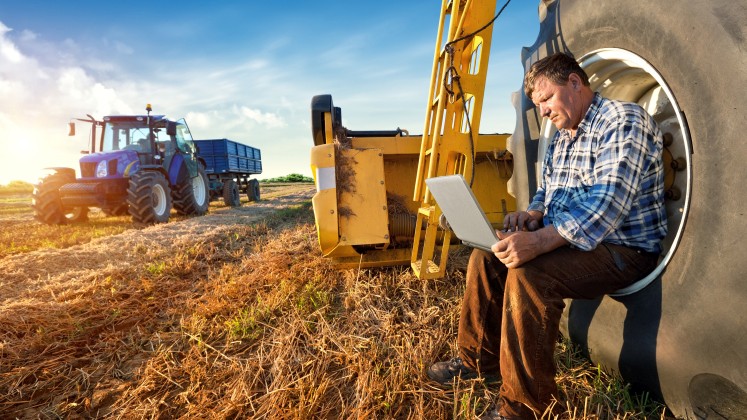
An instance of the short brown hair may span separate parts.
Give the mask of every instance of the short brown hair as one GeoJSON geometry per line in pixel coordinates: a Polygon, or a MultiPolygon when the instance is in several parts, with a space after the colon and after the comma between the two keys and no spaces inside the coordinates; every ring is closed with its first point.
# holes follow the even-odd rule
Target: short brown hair
{"type": "Polygon", "coordinates": [[[589,82],[587,74],[573,57],[565,53],[559,52],[544,58],[534,63],[527,72],[524,78],[524,91],[527,97],[531,100],[534,89],[534,84],[539,77],[545,77],[551,82],[558,85],[562,85],[568,82],[570,75],[574,73],[580,77],[584,85],[589,86],[589,82]]]}

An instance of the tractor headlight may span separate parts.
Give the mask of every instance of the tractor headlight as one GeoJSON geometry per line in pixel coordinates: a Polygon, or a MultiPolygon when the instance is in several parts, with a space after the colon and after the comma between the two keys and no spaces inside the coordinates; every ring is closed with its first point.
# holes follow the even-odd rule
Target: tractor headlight
{"type": "Polygon", "coordinates": [[[96,170],[96,177],[100,178],[105,177],[108,175],[107,164],[107,160],[103,160],[98,163],[96,170]]]}

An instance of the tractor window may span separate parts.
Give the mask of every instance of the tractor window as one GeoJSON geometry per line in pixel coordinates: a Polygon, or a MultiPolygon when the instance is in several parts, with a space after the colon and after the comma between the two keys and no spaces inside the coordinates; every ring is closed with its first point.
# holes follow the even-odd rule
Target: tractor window
{"type": "Polygon", "coordinates": [[[148,129],[142,126],[142,123],[130,122],[107,122],[104,129],[104,139],[102,151],[129,150],[134,150],[140,152],[150,152],[150,142],[147,141],[148,135],[148,129]]]}
{"type": "Polygon", "coordinates": [[[187,153],[195,153],[195,147],[192,136],[186,123],[184,119],[177,120],[176,134],[176,138],[177,148],[181,151],[187,153]]]}

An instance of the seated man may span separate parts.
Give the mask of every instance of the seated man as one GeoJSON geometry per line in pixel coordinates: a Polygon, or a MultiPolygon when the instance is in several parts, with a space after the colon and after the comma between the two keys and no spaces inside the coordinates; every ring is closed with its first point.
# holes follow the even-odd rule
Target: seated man
{"type": "Polygon", "coordinates": [[[427,372],[430,379],[448,385],[457,376],[467,379],[480,375],[502,377],[499,400],[487,418],[532,419],[543,414],[557,396],[553,355],[565,298],[593,299],[628,286],[645,276],[655,268],[667,229],[664,202],[663,139],[655,121],[639,105],[605,99],[591,90],[587,75],[572,57],[559,53],[537,61],[525,75],[525,93],[534,102],[543,118],[548,118],[558,129],[545,155],[541,184],[527,210],[509,214],[504,218],[504,231],[498,232],[500,241],[492,246],[492,253],[475,250],[470,258],[457,338],[459,357],[432,365],[427,372]]]}

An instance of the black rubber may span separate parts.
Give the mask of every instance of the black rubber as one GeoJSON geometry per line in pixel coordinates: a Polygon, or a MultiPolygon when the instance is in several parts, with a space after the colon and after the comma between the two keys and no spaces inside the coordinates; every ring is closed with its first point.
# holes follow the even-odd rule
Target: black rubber
{"type": "Polygon", "coordinates": [[[190,177],[185,164],[180,172],[179,182],[172,191],[173,205],[174,209],[180,214],[189,215],[194,215],[198,216],[207,213],[209,204],[209,182],[207,176],[203,167],[198,164],[198,179],[194,179],[190,177]],[[202,201],[198,202],[197,198],[194,193],[194,188],[193,183],[202,182],[205,193],[202,201]]]}
{"type": "Polygon", "coordinates": [[[226,206],[237,207],[241,205],[240,198],[240,194],[238,184],[234,180],[230,179],[231,180],[226,180],[223,184],[223,201],[226,206]]]}
{"type": "Polygon", "coordinates": [[[84,222],[88,220],[88,207],[63,208],[59,193],[59,188],[66,184],[75,182],[74,172],[57,172],[44,177],[35,187],[32,196],[32,206],[34,210],[34,215],[37,220],[43,223],[53,225],[58,225],[65,224],[69,222],[84,222]]]}
{"type": "Polygon", "coordinates": [[[255,179],[251,179],[248,184],[247,193],[248,198],[250,202],[260,201],[260,188],[259,181],[255,179]]]}
{"type": "Polygon", "coordinates": [[[147,171],[141,170],[130,177],[127,202],[129,206],[129,211],[135,223],[144,224],[164,223],[168,222],[172,205],[169,185],[165,177],[162,173],[155,171],[147,171]],[[158,211],[158,204],[163,200],[167,203],[162,211],[158,211]]]}
{"type": "MultiPolygon", "coordinates": [[[[747,388],[747,320],[744,307],[747,296],[747,261],[743,240],[747,232],[745,213],[744,181],[747,177],[747,148],[743,126],[747,88],[747,10],[744,3],[728,0],[696,1],[599,0],[591,6],[588,1],[563,0],[550,3],[536,43],[522,53],[525,68],[548,52],[566,51],[578,58],[601,48],[618,48],[632,52],[648,61],[665,79],[684,114],[692,141],[692,183],[690,209],[681,240],[663,275],[645,289],[626,297],[572,302],[565,314],[564,332],[588,349],[593,360],[621,373],[635,388],[645,390],[663,399],[677,417],[693,416],[694,409],[688,395],[688,386],[694,377],[706,373],[719,375],[743,391],[747,388]]],[[[531,102],[522,94],[519,114],[525,116],[517,125],[517,137],[524,139],[531,191],[535,189],[537,150],[536,134],[539,120],[533,117],[531,102]]],[[[720,401],[701,401],[696,404],[718,408],[720,401]]],[[[734,418],[747,418],[747,413],[739,412],[734,418]]]]}

